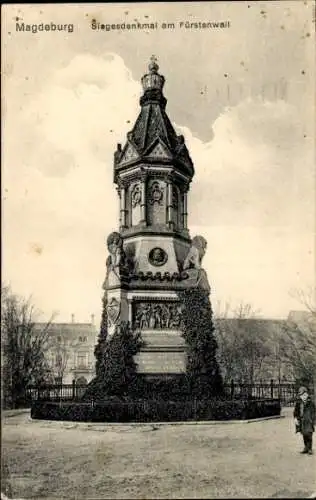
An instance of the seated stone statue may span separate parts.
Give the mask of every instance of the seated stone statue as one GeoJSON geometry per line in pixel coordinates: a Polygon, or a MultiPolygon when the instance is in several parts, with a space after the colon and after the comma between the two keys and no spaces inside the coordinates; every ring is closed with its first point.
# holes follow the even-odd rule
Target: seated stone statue
{"type": "Polygon", "coordinates": [[[107,244],[108,250],[110,254],[107,259],[106,263],[107,271],[106,278],[102,288],[106,289],[109,287],[115,286],[120,284],[120,280],[121,272],[126,266],[126,258],[125,253],[123,247],[123,240],[119,232],[112,232],[107,239],[107,244]]]}
{"type": "Polygon", "coordinates": [[[183,270],[188,276],[186,282],[189,286],[194,287],[198,287],[209,292],[210,288],[205,270],[201,266],[202,260],[204,256],[206,251],[207,243],[206,239],[202,236],[195,236],[192,240],[191,247],[185,260],[184,259],[183,270]]]}

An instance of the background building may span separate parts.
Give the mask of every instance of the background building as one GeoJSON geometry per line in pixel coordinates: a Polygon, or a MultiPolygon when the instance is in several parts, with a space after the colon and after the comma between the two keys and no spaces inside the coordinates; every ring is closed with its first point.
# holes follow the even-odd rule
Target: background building
{"type": "MultiPolygon", "coordinates": [[[[272,379],[281,382],[295,380],[292,363],[284,355],[281,342],[283,329],[293,323],[298,324],[303,332],[305,328],[316,332],[315,319],[308,311],[290,311],[287,319],[247,318],[215,318],[215,335],[220,348],[217,356],[225,382],[229,382],[232,378],[237,382],[266,382],[272,379]]],[[[55,383],[71,384],[73,380],[80,384],[89,383],[95,375],[95,361],[94,350],[99,332],[94,323],[94,318],[92,314],[90,322],[84,323],[75,322],[74,315],[69,323],[60,323],[54,322],[49,325],[49,349],[47,353],[47,360],[55,383]]],[[[35,327],[43,329],[47,325],[43,323],[36,323],[35,327]]],[[[1,368],[5,370],[5,362],[1,368]]]]}
{"type": "MultiPolygon", "coordinates": [[[[94,376],[95,372],[95,366],[94,349],[97,339],[98,331],[94,324],[94,317],[92,314],[90,323],[76,323],[73,314],[71,323],[60,323],[54,322],[49,325],[49,348],[47,352],[47,359],[54,381],[59,383],[68,384],[74,380],[78,383],[84,384],[90,382],[94,376]]],[[[38,322],[35,327],[42,328],[46,326],[38,322]]]]}

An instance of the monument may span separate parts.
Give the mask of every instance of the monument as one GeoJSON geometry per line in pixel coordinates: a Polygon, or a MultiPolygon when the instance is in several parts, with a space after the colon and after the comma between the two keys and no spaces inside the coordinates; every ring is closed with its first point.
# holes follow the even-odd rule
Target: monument
{"type": "Polygon", "coordinates": [[[118,144],[114,157],[114,182],[117,187],[119,206],[119,228],[107,237],[108,258],[104,288],[104,319],[107,338],[113,337],[116,327],[122,322],[129,322],[133,331],[141,333],[143,347],[136,357],[139,373],[184,373],[187,365],[187,345],[183,334],[185,307],[181,292],[191,289],[198,289],[208,296],[210,289],[206,273],[201,266],[208,242],[201,236],[191,238],[187,224],[189,187],[194,175],[194,167],[182,135],[177,135],[166,113],[166,99],[163,94],[165,78],[159,74],[157,60],[153,55],[146,74],[141,79],[143,94],[140,98],[140,112],[132,130],[128,132],[125,145],[118,144]]]}
{"type": "Polygon", "coordinates": [[[104,284],[103,307],[100,332],[95,350],[96,362],[96,375],[78,401],[51,401],[41,398],[32,405],[32,418],[42,418],[101,422],[211,420],[243,419],[280,414],[280,400],[258,401],[252,398],[234,400],[225,391],[216,358],[217,346],[214,331],[208,279],[202,264],[207,245],[205,238],[198,235],[191,238],[187,225],[187,195],[195,171],[182,135],[177,135],[166,113],[166,100],[163,94],[164,77],[159,74],[156,59],[152,56],[148,73],[142,77],[143,94],[140,99],[141,110],[133,128],[128,134],[124,148],[119,144],[114,156],[114,182],[117,186],[120,211],[118,228],[107,237],[108,254],[104,284]]]}
{"type": "Polygon", "coordinates": [[[215,339],[208,279],[202,264],[207,245],[205,237],[198,235],[191,238],[187,225],[187,196],[194,173],[193,165],[182,135],[177,135],[166,113],[166,99],[163,94],[164,77],[159,74],[156,59],[152,56],[148,73],[142,77],[143,94],[140,99],[141,110],[133,128],[128,134],[124,148],[119,144],[114,156],[114,182],[117,186],[120,211],[118,228],[107,237],[108,254],[104,284],[103,307],[100,332],[95,350],[96,364],[96,376],[88,385],[83,395],[76,399],[75,386],[72,401],[52,401],[46,393],[33,403],[31,413],[32,418],[101,422],[215,420],[255,418],[281,414],[280,400],[258,400],[249,395],[244,399],[233,399],[225,390],[216,357],[217,344],[215,339]]]}

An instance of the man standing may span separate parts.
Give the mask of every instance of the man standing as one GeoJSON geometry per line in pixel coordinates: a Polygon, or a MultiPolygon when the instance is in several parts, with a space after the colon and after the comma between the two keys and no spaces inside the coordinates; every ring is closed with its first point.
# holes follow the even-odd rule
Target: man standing
{"type": "Polygon", "coordinates": [[[296,428],[296,432],[300,432],[302,434],[304,443],[304,448],[301,454],[307,454],[312,455],[312,438],[315,427],[315,418],[316,420],[315,406],[309,395],[306,387],[300,387],[298,393],[298,399],[295,406],[294,411],[294,416],[296,428]]]}

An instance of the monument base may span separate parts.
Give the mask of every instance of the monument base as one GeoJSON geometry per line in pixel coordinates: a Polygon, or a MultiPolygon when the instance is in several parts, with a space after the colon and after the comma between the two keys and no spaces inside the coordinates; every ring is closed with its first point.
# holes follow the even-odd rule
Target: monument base
{"type": "Polygon", "coordinates": [[[135,360],[138,365],[137,372],[141,374],[156,373],[162,373],[160,374],[169,373],[184,373],[186,366],[186,352],[149,351],[144,351],[144,350],[135,356],[135,360]]]}

